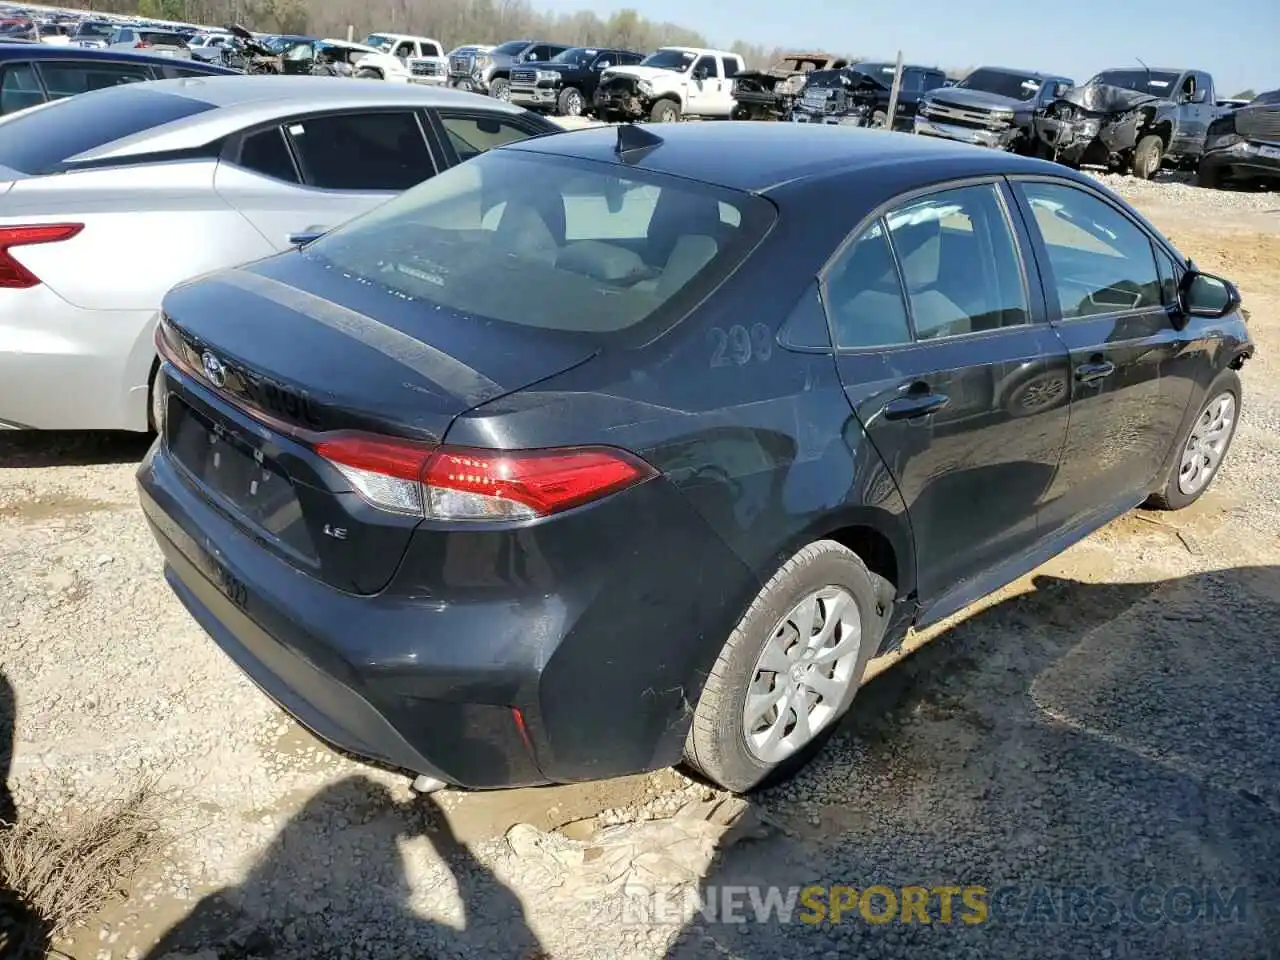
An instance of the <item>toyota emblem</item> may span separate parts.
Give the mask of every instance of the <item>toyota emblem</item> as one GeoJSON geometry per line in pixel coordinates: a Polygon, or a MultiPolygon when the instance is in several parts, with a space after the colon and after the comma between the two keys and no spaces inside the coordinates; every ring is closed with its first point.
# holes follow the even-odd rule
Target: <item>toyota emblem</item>
{"type": "Polygon", "coordinates": [[[209,381],[216,387],[224,387],[226,380],[227,370],[225,364],[209,351],[205,351],[202,356],[202,363],[205,374],[209,381]]]}

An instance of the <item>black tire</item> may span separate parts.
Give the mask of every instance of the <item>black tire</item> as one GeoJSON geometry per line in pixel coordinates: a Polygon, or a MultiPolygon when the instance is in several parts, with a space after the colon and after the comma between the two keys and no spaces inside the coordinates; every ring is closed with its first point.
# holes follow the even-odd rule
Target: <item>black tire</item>
{"type": "Polygon", "coordinates": [[[566,116],[582,116],[586,111],[587,107],[585,99],[579,89],[571,86],[566,88],[559,94],[557,106],[560,114],[566,116]]]}
{"type": "Polygon", "coordinates": [[[1133,176],[1140,179],[1148,180],[1155,176],[1161,168],[1165,147],[1161,138],[1154,134],[1149,134],[1142,137],[1138,142],[1134,150],[1130,165],[1130,171],[1133,176]]]}
{"type": "Polygon", "coordinates": [[[1226,370],[1216,378],[1206,392],[1195,417],[1181,432],[1174,446],[1164,473],[1163,487],[1151,494],[1143,506],[1149,509],[1166,510],[1180,510],[1194,503],[1210,488],[1228,454],[1242,410],[1242,386],[1238,374],[1233,370],[1226,370]],[[1231,394],[1235,402],[1234,414],[1222,452],[1206,479],[1192,492],[1186,492],[1180,484],[1180,478],[1183,455],[1191,435],[1209,410],[1226,393],[1231,394]]]}
{"type": "Polygon", "coordinates": [[[833,540],[818,540],[798,552],[764,586],[728,638],[701,692],[684,749],[685,762],[694,772],[730,791],[743,792],[781,781],[795,773],[820,751],[854,698],[868,662],[878,647],[892,611],[893,586],[868,570],[857,554],[833,540]],[[748,690],[756,672],[757,661],[776,627],[806,596],[829,585],[844,588],[857,604],[862,637],[849,688],[835,716],[803,747],[779,763],[765,764],[748,750],[743,715],[748,690]]]}
{"type": "Polygon", "coordinates": [[[369,68],[360,68],[355,71],[354,77],[358,79],[365,79],[382,80],[383,76],[379,71],[369,68]]]}
{"type": "Polygon", "coordinates": [[[881,129],[888,129],[888,122],[887,113],[881,110],[875,110],[872,115],[869,124],[872,128],[881,129]]]}
{"type": "Polygon", "coordinates": [[[651,122],[676,122],[680,120],[681,116],[680,104],[674,100],[668,99],[663,99],[656,102],[652,107],[650,113],[651,122]]]}
{"type": "Polygon", "coordinates": [[[157,387],[159,383],[159,358],[153,363],[148,385],[148,423],[149,433],[158,434],[163,418],[163,412],[161,408],[162,399],[157,387]]]}
{"type": "Polygon", "coordinates": [[[499,77],[491,80],[489,94],[493,98],[505,102],[509,102],[510,98],[510,85],[508,79],[499,77]]]}
{"type": "Polygon", "coordinates": [[[1223,180],[1220,169],[1201,163],[1197,169],[1197,183],[1199,187],[1210,189],[1220,189],[1223,185],[1223,180]]]}

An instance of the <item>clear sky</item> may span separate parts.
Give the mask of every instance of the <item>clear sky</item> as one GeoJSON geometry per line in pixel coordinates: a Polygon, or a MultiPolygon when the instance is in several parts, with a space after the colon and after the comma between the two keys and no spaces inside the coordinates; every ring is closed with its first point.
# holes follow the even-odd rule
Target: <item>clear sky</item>
{"type": "Polygon", "coordinates": [[[687,0],[533,0],[544,9],[596,11],[602,18],[615,9],[630,7],[651,20],[676,22],[705,34],[713,43],[728,44],[737,39],[766,46],[820,49],[889,58],[901,47],[907,61],[959,68],[984,64],[1021,67],[1065,74],[1081,82],[1105,67],[1135,64],[1138,56],[1151,66],[1196,67],[1213,73],[1221,97],[1250,87],[1259,92],[1280,87],[1280,0],[1162,0],[1138,3],[1130,0],[1073,0],[1037,3],[1011,0],[687,0]]]}

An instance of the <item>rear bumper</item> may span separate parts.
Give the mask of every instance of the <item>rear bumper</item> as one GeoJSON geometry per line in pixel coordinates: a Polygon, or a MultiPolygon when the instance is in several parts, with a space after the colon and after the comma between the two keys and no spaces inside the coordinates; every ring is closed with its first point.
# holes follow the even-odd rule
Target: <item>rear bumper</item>
{"type": "Polygon", "coordinates": [[[678,760],[703,681],[730,630],[760,584],[674,488],[658,479],[556,520],[554,538],[533,526],[502,533],[468,533],[448,540],[429,531],[417,533],[390,588],[375,597],[346,594],[302,572],[255,542],[191,486],[158,441],[137,472],[142,509],[165,557],[166,580],[213,640],[278,704],[323,739],[352,754],[472,789],[606,778],[670,765],[678,760]]]}
{"type": "Polygon", "coordinates": [[[912,123],[915,134],[930,136],[999,149],[1008,149],[1017,135],[1017,129],[1013,127],[1003,130],[995,130],[971,127],[934,121],[917,115],[912,123]]]}
{"type": "Polygon", "coordinates": [[[5,290],[6,307],[0,318],[0,423],[22,428],[51,429],[108,429],[146,431],[148,384],[154,356],[151,341],[157,310],[88,310],[66,302],[43,284],[27,290],[5,290]]]}

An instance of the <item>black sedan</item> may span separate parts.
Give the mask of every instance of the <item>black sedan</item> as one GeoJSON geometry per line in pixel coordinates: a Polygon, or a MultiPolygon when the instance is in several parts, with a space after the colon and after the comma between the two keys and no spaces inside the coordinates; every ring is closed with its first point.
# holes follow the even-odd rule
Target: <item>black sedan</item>
{"type": "Polygon", "coordinates": [[[814,125],[728,123],[591,129],[525,141],[483,153],[300,249],[184,284],[167,295],[158,336],[166,401],[160,436],[138,472],[142,506],[165,556],[167,579],[200,625],[265,691],[315,733],[348,751],[420,774],[422,788],[445,783],[477,788],[610,777],[682,761],[733,791],[781,778],[811,756],[853,701],[869,659],[899,646],[908,625],[927,626],[1012,580],[1142,502],[1176,510],[1202,495],[1224,459],[1242,408],[1238,370],[1254,350],[1232,284],[1201,272],[1146,220],[1092,179],[1045,162],[933,139],[814,125]]]}

